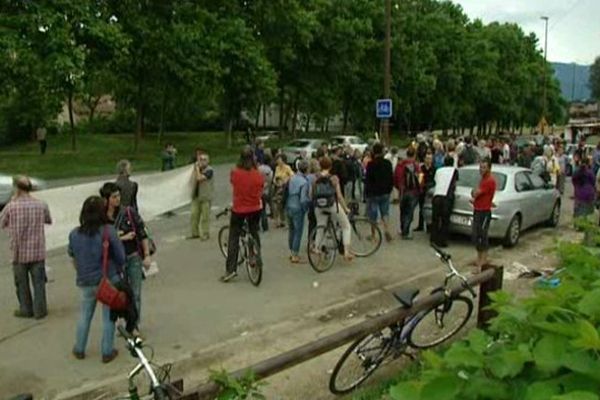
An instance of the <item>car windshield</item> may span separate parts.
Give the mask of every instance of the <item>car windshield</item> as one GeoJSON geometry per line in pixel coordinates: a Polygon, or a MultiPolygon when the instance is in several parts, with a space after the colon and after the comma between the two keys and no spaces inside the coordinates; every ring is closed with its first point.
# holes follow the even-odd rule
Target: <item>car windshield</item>
{"type": "Polygon", "coordinates": [[[338,138],[332,138],[331,141],[333,144],[344,144],[345,142],[344,138],[336,137],[338,138]]]}
{"type": "Polygon", "coordinates": [[[306,140],[295,140],[287,145],[287,147],[305,147],[309,145],[310,143],[310,141],[306,140]]]}
{"type": "MultiPolygon", "coordinates": [[[[459,186],[472,188],[476,188],[479,184],[480,180],[480,174],[478,169],[459,169],[459,178],[457,184],[459,186]]],[[[505,187],[507,178],[505,174],[491,171],[497,186],[496,191],[503,191],[505,187]]]]}

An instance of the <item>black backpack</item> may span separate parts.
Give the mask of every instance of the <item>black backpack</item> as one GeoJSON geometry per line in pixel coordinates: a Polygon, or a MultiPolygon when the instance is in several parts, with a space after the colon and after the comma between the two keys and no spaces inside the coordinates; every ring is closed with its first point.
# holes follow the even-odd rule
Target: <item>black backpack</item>
{"type": "Polygon", "coordinates": [[[320,208],[328,208],[334,205],[336,201],[336,190],[330,176],[320,176],[315,182],[313,196],[313,200],[315,207],[320,208]]]}
{"type": "Polygon", "coordinates": [[[418,178],[416,174],[416,166],[414,163],[410,163],[405,165],[404,171],[405,183],[405,189],[408,190],[414,190],[419,188],[419,183],[418,178]]]}

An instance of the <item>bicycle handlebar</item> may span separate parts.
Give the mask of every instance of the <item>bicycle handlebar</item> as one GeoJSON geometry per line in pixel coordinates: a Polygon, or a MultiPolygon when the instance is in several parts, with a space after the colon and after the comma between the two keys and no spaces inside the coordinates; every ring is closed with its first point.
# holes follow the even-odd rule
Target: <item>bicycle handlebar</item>
{"type": "Polygon", "coordinates": [[[224,211],[219,212],[216,216],[217,219],[223,216],[228,214],[231,211],[229,207],[228,207],[223,210],[224,211]]]}
{"type": "Polygon", "coordinates": [[[126,331],[124,327],[119,325],[118,327],[117,325],[117,329],[122,336],[127,340],[133,340],[135,339],[133,335],[126,331]]]}
{"type": "Polygon", "coordinates": [[[450,259],[451,259],[451,255],[447,253],[440,248],[436,245],[434,243],[430,243],[430,245],[442,259],[446,261],[450,259]]]}

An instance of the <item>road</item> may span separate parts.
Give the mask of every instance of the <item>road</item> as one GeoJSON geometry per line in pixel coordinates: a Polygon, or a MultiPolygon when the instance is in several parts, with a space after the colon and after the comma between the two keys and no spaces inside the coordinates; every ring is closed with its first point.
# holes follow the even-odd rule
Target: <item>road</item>
{"type": "MultiPolygon", "coordinates": [[[[142,331],[155,350],[157,360],[176,362],[175,374],[196,382],[206,375],[206,369],[237,368],[336,329],[340,324],[327,324],[331,314],[341,316],[341,324],[348,323],[343,315],[355,313],[353,303],[374,295],[378,296],[364,313],[391,305],[387,292],[391,287],[409,284],[423,286],[443,277],[440,265],[429,248],[425,234],[417,233],[414,240],[385,243],[380,251],[369,259],[357,259],[349,264],[339,260],[331,271],[318,275],[307,265],[291,266],[287,260],[287,232],[281,229],[268,231],[263,237],[265,270],[263,282],[259,288],[252,287],[243,273],[234,283],[225,285],[217,282],[225,266],[216,242],[216,231],[225,221],[213,221],[211,241],[186,241],[189,215],[182,209],[178,214],[151,222],[159,247],[156,257],[161,272],[144,282],[142,331]]],[[[95,398],[76,396],[80,392],[106,386],[121,393],[126,386],[125,375],[135,362],[124,353],[122,342],[115,342],[122,353],[112,364],[102,365],[99,353],[100,319],[96,316],[91,330],[86,359],[78,362],[70,355],[78,316],[79,294],[70,262],[63,249],[49,254],[48,264],[52,269],[51,282],[48,286],[49,317],[43,321],[22,320],[11,317],[15,304],[12,272],[6,263],[0,267],[0,356],[0,393],[3,398],[18,392],[31,391],[39,398],[68,398],[95,398]]],[[[503,260],[522,249],[529,254],[531,245],[537,243],[541,234],[557,234],[556,230],[543,228],[524,235],[518,248],[510,251],[498,250],[494,255],[503,260]]],[[[450,251],[461,266],[475,257],[467,238],[459,237],[452,240],[450,251]]],[[[217,168],[217,197],[215,207],[228,203],[227,166],[217,168]]],[[[567,194],[562,215],[570,214],[572,206],[567,194]]],[[[281,381],[273,387],[282,388],[281,381]]],[[[397,221],[397,209],[392,217],[397,221]]],[[[96,395],[108,389],[98,389],[96,395]]]]}

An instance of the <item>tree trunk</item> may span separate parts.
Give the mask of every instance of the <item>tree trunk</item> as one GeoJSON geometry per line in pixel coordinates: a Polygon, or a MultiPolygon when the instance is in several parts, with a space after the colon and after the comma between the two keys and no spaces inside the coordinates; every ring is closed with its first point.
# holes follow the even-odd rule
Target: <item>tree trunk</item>
{"type": "Polygon", "coordinates": [[[71,147],[73,152],[77,151],[76,135],[74,123],[73,108],[73,90],[71,89],[68,94],[68,107],[69,119],[71,131],[71,147]]]}
{"type": "Polygon", "coordinates": [[[230,113],[229,115],[226,122],[226,130],[227,138],[228,148],[232,148],[233,144],[233,119],[230,113]]]}
{"type": "Polygon", "coordinates": [[[346,134],[348,126],[349,112],[349,107],[347,103],[348,102],[345,102],[343,110],[343,121],[342,134],[346,134]]]}
{"type": "Polygon", "coordinates": [[[306,127],[305,132],[308,133],[310,129],[311,114],[309,112],[306,116],[306,127]]]}
{"type": "Polygon", "coordinates": [[[164,117],[167,97],[166,88],[163,90],[163,94],[161,102],[159,126],[158,139],[158,143],[161,144],[162,142],[164,131],[164,117]]]}
{"type": "Polygon", "coordinates": [[[328,116],[325,120],[325,133],[329,133],[329,125],[330,119],[328,116]]]}
{"type": "Polygon", "coordinates": [[[284,121],[285,95],[285,91],[283,85],[280,89],[279,100],[279,127],[281,138],[283,138],[284,125],[284,121]]]}
{"type": "Polygon", "coordinates": [[[293,107],[293,112],[292,123],[292,127],[291,129],[293,138],[296,139],[297,137],[297,131],[296,131],[298,112],[298,107],[297,102],[293,107]]]}
{"type": "Polygon", "coordinates": [[[265,102],[263,105],[263,117],[262,115],[263,123],[263,129],[265,129],[266,131],[267,125],[267,108],[268,106],[265,102]]]}
{"type": "Polygon", "coordinates": [[[136,125],[134,137],[134,151],[137,152],[139,147],[139,143],[143,135],[144,124],[143,121],[144,117],[143,92],[143,84],[140,71],[138,79],[137,97],[136,112],[136,125]]]}
{"type": "Polygon", "coordinates": [[[257,108],[257,109],[254,126],[254,130],[258,130],[259,125],[260,113],[262,106],[261,108],[261,104],[259,104],[257,108]]]}

